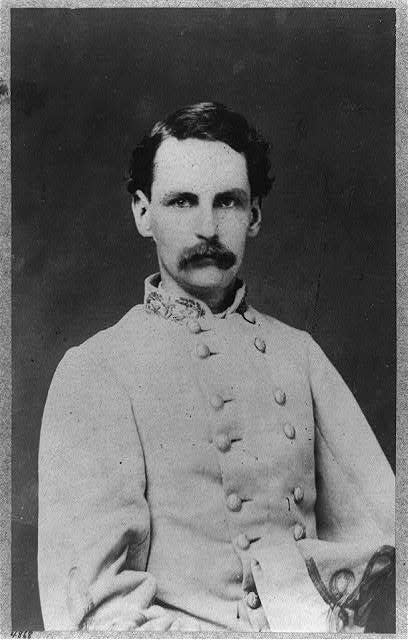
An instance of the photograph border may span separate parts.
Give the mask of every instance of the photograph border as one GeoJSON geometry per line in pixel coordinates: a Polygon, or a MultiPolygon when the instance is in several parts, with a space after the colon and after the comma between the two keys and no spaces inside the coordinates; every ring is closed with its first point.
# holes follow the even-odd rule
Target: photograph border
{"type": "MultiPolygon", "coordinates": [[[[1,198],[0,223],[0,439],[0,637],[9,637],[11,633],[11,421],[12,395],[11,364],[11,304],[12,294],[11,271],[12,252],[11,245],[11,197],[10,89],[10,9],[34,8],[199,8],[326,8],[341,9],[380,8],[396,10],[396,86],[395,103],[396,127],[396,220],[397,308],[396,328],[397,336],[396,475],[397,502],[396,507],[396,581],[397,585],[396,608],[396,634],[374,634],[378,637],[406,638],[408,633],[408,517],[408,484],[407,480],[408,458],[407,430],[408,418],[408,166],[408,1],[333,0],[296,2],[281,0],[262,2],[255,0],[245,2],[200,0],[194,1],[149,1],[103,0],[99,2],[82,0],[70,1],[32,0],[28,2],[15,0],[0,3],[0,194],[1,198]]],[[[109,633],[109,637],[215,637],[237,637],[248,638],[248,633],[150,633],[138,632],[109,633]]],[[[106,637],[106,632],[32,632],[31,637],[57,638],[86,637],[106,637]]],[[[262,636],[273,637],[310,638],[314,634],[282,634],[267,632],[262,636]]],[[[351,638],[367,638],[371,634],[350,634],[351,638]]],[[[333,638],[333,634],[319,634],[319,637],[333,638]]],[[[25,632],[15,632],[21,637],[25,632]]]]}

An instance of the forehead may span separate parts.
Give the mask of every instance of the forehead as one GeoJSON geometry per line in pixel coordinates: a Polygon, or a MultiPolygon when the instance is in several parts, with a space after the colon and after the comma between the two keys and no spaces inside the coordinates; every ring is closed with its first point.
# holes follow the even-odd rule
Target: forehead
{"type": "Polygon", "coordinates": [[[161,193],[166,190],[197,191],[210,190],[215,192],[235,188],[240,188],[249,191],[249,186],[246,160],[243,154],[239,153],[223,142],[194,139],[179,140],[173,137],[169,137],[163,141],[157,150],[154,162],[154,175],[152,189],[161,193]]]}

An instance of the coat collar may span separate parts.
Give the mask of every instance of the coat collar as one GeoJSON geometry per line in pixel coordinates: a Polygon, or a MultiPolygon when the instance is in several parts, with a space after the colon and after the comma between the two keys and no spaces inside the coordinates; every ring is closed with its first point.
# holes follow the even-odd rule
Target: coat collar
{"type": "Polygon", "coordinates": [[[203,302],[193,298],[177,296],[173,296],[167,292],[161,285],[160,276],[158,272],[146,278],[145,283],[144,308],[147,312],[156,314],[168,319],[176,321],[181,321],[188,318],[196,319],[206,316],[211,316],[219,318],[223,318],[235,312],[242,314],[247,308],[246,297],[247,290],[245,285],[242,281],[238,280],[234,301],[228,308],[221,313],[213,314],[209,307],[203,302]]]}

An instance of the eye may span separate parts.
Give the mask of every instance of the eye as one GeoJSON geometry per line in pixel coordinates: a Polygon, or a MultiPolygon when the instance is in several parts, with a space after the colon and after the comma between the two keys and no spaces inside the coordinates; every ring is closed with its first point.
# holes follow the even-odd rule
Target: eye
{"type": "Polygon", "coordinates": [[[231,208],[236,207],[238,203],[236,198],[232,196],[224,196],[220,198],[219,197],[218,203],[217,203],[220,208],[231,208]]]}
{"type": "Polygon", "coordinates": [[[173,198],[169,203],[170,206],[173,206],[179,208],[188,208],[192,206],[193,205],[192,200],[191,198],[184,197],[180,196],[182,197],[173,198]]]}
{"type": "Polygon", "coordinates": [[[176,206],[180,208],[185,208],[190,206],[190,201],[184,198],[178,198],[172,203],[176,206]]]}

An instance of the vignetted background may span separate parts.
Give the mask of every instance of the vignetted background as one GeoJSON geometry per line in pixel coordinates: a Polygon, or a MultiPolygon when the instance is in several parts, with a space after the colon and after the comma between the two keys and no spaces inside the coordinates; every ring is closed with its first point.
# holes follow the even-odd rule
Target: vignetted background
{"type": "Polygon", "coordinates": [[[12,597],[14,629],[42,629],[36,574],[37,456],[42,411],[53,372],[67,349],[114,322],[142,298],[144,277],[156,269],[154,245],[137,236],[124,184],[131,150],[152,123],[174,109],[195,101],[218,100],[247,115],[273,144],[274,188],[265,203],[262,234],[249,244],[244,274],[253,306],[313,334],[351,387],[391,463],[395,464],[395,296],[394,93],[395,10],[361,9],[80,9],[15,9],[11,10],[13,296],[13,464],[12,597]]]}

